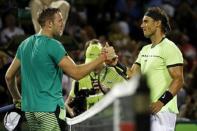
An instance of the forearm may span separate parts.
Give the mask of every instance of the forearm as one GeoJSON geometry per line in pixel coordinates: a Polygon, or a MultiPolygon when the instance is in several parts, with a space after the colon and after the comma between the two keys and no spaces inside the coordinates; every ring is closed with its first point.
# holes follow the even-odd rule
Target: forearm
{"type": "Polygon", "coordinates": [[[151,112],[154,114],[160,111],[164,105],[165,106],[169,101],[171,101],[173,98],[178,92],[181,88],[183,84],[182,80],[180,79],[174,79],[171,83],[168,90],[167,90],[162,94],[158,100],[158,101],[151,103],[150,108],[151,112]]]}
{"type": "Polygon", "coordinates": [[[76,65],[74,61],[69,56],[65,56],[58,64],[59,67],[62,68],[65,73],[70,76],[76,80],[78,80],[82,78],[87,75],[97,67],[102,64],[106,61],[108,60],[112,60],[114,57],[115,55],[116,57],[113,47],[104,47],[102,50],[102,51],[99,57],[93,61],[92,61],[89,63],[78,65],[76,65]]]}
{"type": "Polygon", "coordinates": [[[6,83],[10,93],[12,96],[14,100],[20,100],[21,98],[20,94],[16,85],[15,80],[17,74],[17,70],[18,72],[20,68],[20,60],[16,57],[15,57],[12,62],[5,75],[5,77],[6,83]]]}
{"type": "Polygon", "coordinates": [[[74,98],[69,95],[65,102],[65,106],[70,104],[72,101],[73,99],[74,98]]]}
{"type": "Polygon", "coordinates": [[[65,107],[70,116],[70,117],[74,117],[75,116],[75,112],[73,110],[69,105],[65,103],[65,107]]]}
{"type": "Polygon", "coordinates": [[[73,99],[73,97],[69,96],[68,97],[64,104],[67,111],[71,117],[74,117],[75,115],[75,113],[71,107],[69,106],[73,99]]]}
{"type": "Polygon", "coordinates": [[[70,8],[70,4],[66,1],[59,1],[59,3],[61,3],[60,7],[59,7],[61,11],[63,18],[64,22],[64,26],[65,25],[68,18],[70,8]]]}
{"type": "Polygon", "coordinates": [[[35,2],[34,0],[30,2],[31,13],[33,25],[36,33],[38,33],[40,30],[40,26],[37,19],[38,19],[38,13],[40,13],[40,12],[43,8],[41,4],[36,2],[36,0],[35,2]]]}
{"type": "Polygon", "coordinates": [[[75,75],[76,73],[75,77],[77,81],[78,80],[82,78],[87,75],[97,67],[98,65],[103,64],[104,60],[104,58],[100,57],[96,59],[96,60],[86,64],[76,65],[76,70],[75,75]]]}
{"type": "Polygon", "coordinates": [[[165,91],[162,95],[158,100],[164,104],[165,105],[170,101],[172,100],[170,99],[174,99],[173,98],[178,92],[182,87],[183,86],[183,82],[178,76],[175,80],[174,78],[170,85],[169,89],[165,91]]]}
{"type": "Polygon", "coordinates": [[[171,92],[174,97],[180,90],[183,86],[183,82],[184,83],[182,78],[175,78],[177,79],[173,79],[169,87],[169,92],[171,92]]]}
{"type": "Polygon", "coordinates": [[[8,89],[11,95],[14,100],[20,100],[21,98],[21,96],[15,82],[14,78],[10,79],[6,79],[6,84],[7,82],[8,89]]]}
{"type": "Polygon", "coordinates": [[[173,95],[171,96],[175,96],[183,86],[184,82],[183,71],[183,66],[178,66],[174,67],[168,68],[169,73],[172,79],[172,80],[169,86],[168,91],[173,95]]]}

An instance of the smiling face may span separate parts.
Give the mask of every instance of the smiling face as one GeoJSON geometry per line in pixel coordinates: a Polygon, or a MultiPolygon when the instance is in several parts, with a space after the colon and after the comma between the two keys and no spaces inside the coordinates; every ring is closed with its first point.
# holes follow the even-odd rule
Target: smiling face
{"type": "Polygon", "coordinates": [[[148,16],[144,16],[142,22],[141,27],[143,31],[145,37],[148,38],[149,38],[154,35],[159,25],[158,26],[158,21],[156,21],[150,17],[148,16]]]}

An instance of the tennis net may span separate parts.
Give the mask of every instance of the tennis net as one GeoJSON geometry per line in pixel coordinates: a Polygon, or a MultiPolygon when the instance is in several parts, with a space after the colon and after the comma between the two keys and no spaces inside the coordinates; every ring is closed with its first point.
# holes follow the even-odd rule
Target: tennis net
{"type": "Polygon", "coordinates": [[[67,118],[67,122],[69,127],[69,131],[134,131],[136,123],[135,118],[134,100],[135,92],[139,84],[139,76],[137,76],[127,82],[122,83],[115,86],[102,100],[97,103],[91,108],[85,112],[78,116],[71,119],[67,118]]]}

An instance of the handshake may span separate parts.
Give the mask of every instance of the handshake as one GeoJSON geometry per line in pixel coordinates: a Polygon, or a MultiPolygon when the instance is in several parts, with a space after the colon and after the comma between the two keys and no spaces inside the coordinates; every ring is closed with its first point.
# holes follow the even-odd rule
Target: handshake
{"type": "Polygon", "coordinates": [[[102,56],[106,64],[112,65],[117,64],[118,58],[118,56],[117,56],[113,47],[108,45],[108,43],[106,43],[106,44],[103,48],[101,52],[101,56],[102,56]]]}

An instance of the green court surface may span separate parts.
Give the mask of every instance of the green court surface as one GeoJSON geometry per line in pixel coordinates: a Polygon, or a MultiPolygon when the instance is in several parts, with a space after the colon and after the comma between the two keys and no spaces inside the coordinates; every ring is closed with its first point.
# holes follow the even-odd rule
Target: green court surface
{"type": "Polygon", "coordinates": [[[197,131],[197,122],[180,122],[182,123],[177,123],[176,126],[176,130],[174,131],[197,131]]]}

